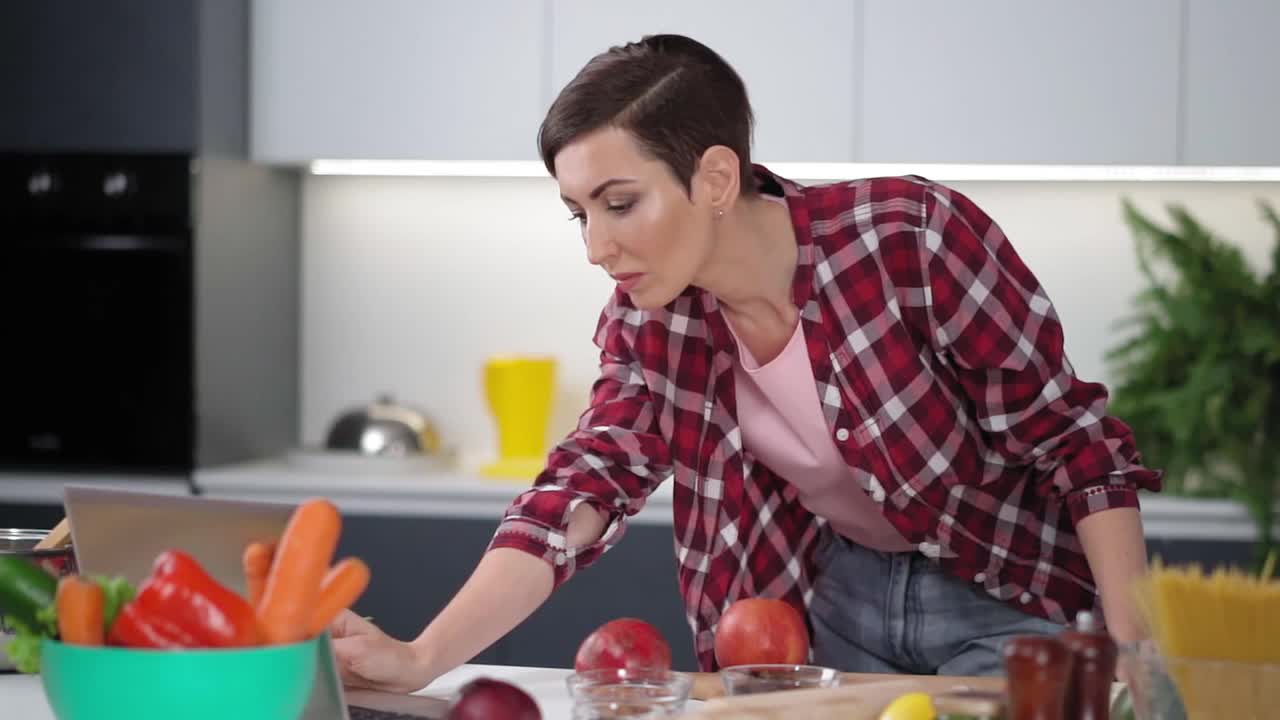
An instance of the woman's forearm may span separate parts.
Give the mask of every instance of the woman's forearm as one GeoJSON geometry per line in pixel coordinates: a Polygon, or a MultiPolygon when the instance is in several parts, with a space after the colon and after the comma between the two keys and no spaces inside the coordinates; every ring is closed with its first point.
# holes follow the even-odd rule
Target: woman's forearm
{"type": "Polygon", "coordinates": [[[545,602],[553,589],[553,571],[543,559],[516,549],[498,548],[485,554],[468,580],[449,603],[412,643],[423,667],[425,678],[433,679],[470,660],[514,628],[545,602]]]}
{"type": "MultiPolygon", "coordinates": [[[[421,666],[420,675],[430,680],[470,660],[525,620],[547,600],[554,586],[552,567],[543,559],[516,549],[498,548],[485,554],[471,576],[453,599],[412,643],[421,666]]],[[[586,504],[576,507],[569,524],[567,539],[570,546],[579,546],[597,542],[605,526],[605,519],[586,504]]]]}
{"type": "Polygon", "coordinates": [[[1134,584],[1147,572],[1147,555],[1140,514],[1136,508],[1118,508],[1089,514],[1077,524],[1077,532],[1102,600],[1103,610],[1110,633],[1119,642],[1132,642],[1141,638],[1143,625],[1134,596],[1134,584]]]}

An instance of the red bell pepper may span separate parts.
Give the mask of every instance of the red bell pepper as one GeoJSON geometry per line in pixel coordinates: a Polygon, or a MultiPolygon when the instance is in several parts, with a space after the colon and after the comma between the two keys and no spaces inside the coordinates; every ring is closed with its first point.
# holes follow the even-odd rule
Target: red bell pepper
{"type": "Polygon", "coordinates": [[[260,644],[261,635],[254,610],[245,598],[215,581],[189,554],[170,550],[157,557],[150,575],[140,586],[136,597],[123,607],[110,632],[109,642],[113,644],[149,648],[210,648],[250,646],[260,644]]]}

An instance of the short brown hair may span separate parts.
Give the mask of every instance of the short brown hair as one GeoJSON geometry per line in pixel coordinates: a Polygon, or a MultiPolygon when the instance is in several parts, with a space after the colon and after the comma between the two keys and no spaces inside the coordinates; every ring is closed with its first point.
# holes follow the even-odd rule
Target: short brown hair
{"type": "Polygon", "coordinates": [[[706,149],[715,145],[726,145],[739,156],[741,193],[748,195],[755,193],[750,157],[753,117],[744,84],[734,69],[720,56],[702,43],[681,35],[660,34],[612,48],[592,58],[560,92],[540,126],[538,141],[539,151],[550,175],[555,176],[555,156],[567,145],[584,135],[605,127],[617,127],[632,133],[646,152],[667,165],[688,193],[697,163],[706,149]]]}

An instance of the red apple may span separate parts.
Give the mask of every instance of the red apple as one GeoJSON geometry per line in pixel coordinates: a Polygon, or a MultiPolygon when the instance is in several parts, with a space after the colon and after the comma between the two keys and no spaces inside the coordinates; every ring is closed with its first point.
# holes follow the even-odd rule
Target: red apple
{"type": "Polygon", "coordinates": [[[519,688],[509,683],[491,678],[482,677],[471,681],[462,687],[458,696],[451,704],[447,716],[447,720],[542,720],[538,706],[531,696],[519,688]]]}
{"type": "Polygon", "coordinates": [[[714,648],[716,659],[721,667],[752,664],[802,664],[808,661],[809,643],[807,628],[802,615],[790,603],[775,599],[752,598],[735,601],[722,616],[715,631],[714,648]]]}
{"type": "Polygon", "coordinates": [[[609,621],[592,632],[581,644],[575,657],[575,670],[580,671],[599,669],[626,668],[630,669],[653,668],[669,670],[671,666],[671,652],[669,644],[654,626],[642,620],[631,618],[622,618],[609,621]]]}

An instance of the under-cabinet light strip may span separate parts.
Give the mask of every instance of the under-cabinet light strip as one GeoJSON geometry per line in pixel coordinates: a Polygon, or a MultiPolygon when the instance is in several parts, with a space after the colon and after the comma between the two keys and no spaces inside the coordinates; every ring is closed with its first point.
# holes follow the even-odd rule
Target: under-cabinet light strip
{"type": "MultiPolygon", "coordinates": [[[[846,163],[821,163],[765,162],[766,166],[780,175],[800,180],[838,180],[855,178],[915,174],[939,181],[1104,181],[1205,182],[1280,182],[1280,167],[1264,166],[1177,166],[1097,165],[846,163]]],[[[321,159],[310,162],[309,171],[316,175],[473,177],[548,177],[542,163],[534,161],[452,161],[321,159]]]]}

